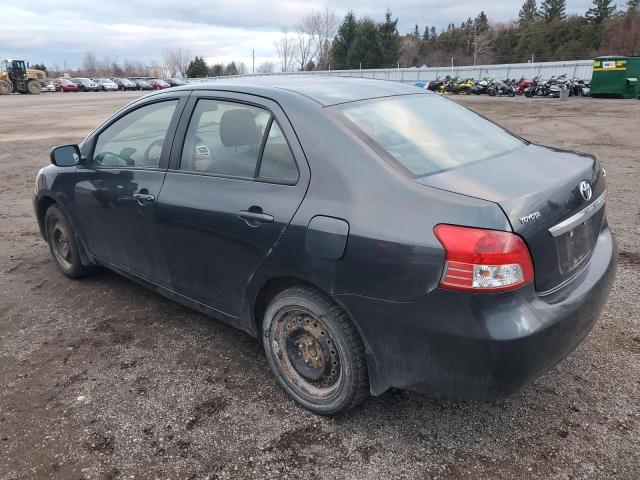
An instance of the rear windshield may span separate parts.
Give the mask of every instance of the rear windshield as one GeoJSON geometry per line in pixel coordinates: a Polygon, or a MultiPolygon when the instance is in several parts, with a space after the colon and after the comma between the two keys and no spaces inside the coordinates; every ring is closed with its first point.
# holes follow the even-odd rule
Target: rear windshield
{"type": "Polygon", "coordinates": [[[345,104],[339,107],[340,114],[345,119],[345,123],[374,148],[384,155],[396,161],[416,177],[429,175],[501,154],[522,146],[524,142],[500,127],[452,101],[428,94],[418,94],[369,100],[345,104]]]}

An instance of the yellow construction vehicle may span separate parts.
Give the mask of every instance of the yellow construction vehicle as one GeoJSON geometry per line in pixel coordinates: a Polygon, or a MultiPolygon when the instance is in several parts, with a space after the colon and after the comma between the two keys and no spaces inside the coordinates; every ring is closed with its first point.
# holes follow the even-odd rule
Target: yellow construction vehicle
{"type": "Polygon", "coordinates": [[[17,92],[23,94],[40,94],[42,86],[46,84],[47,77],[45,72],[40,70],[30,69],[26,67],[25,61],[21,60],[3,60],[0,66],[0,95],[7,95],[13,92],[17,92]]]}

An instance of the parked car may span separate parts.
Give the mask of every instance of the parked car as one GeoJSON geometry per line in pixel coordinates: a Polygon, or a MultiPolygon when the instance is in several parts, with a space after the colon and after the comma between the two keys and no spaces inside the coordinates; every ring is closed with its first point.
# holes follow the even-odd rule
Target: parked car
{"type": "Polygon", "coordinates": [[[59,91],[59,86],[57,89],[56,86],[53,82],[50,81],[45,85],[41,87],[41,92],[54,92],[59,91]]]}
{"type": "Polygon", "coordinates": [[[606,219],[606,173],[594,156],[532,144],[450,100],[408,84],[359,79],[263,78],[187,85],[141,97],[113,115],[79,145],[60,146],[51,151],[52,164],[38,172],[34,204],[39,226],[60,272],[76,279],[100,265],[147,285],[170,298],[221,319],[262,339],[267,361],[280,385],[299,404],[324,416],[342,412],[394,386],[461,398],[490,399],[507,395],[556,365],[584,339],[600,315],[616,271],[617,249],[606,219]]]}
{"type": "Polygon", "coordinates": [[[165,89],[170,87],[171,85],[163,80],[157,79],[150,79],[149,82],[153,89],[156,90],[160,90],[165,89]]]}
{"type": "Polygon", "coordinates": [[[56,87],[59,87],[57,91],[68,92],[74,92],[78,91],[78,85],[70,80],[66,78],[60,78],[52,81],[56,87]]]}
{"type": "Polygon", "coordinates": [[[126,78],[112,78],[113,82],[117,85],[119,90],[135,90],[138,88],[137,87],[136,83],[126,78]]]}
{"type": "Polygon", "coordinates": [[[96,79],[92,79],[97,85],[98,86],[98,90],[107,91],[117,91],[118,89],[118,85],[110,79],[108,78],[94,78],[96,79]]]}
{"type": "Polygon", "coordinates": [[[77,85],[79,90],[83,92],[92,91],[98,91],[98,85],[92,80],[88,78],[84,78],[80,77],[81,78],[73,78],[71,81],[77,85]]]}
{"type": "Polygon", "coordinates": [[[188,83],[183,80],[175,78],[167,78],[163,80],[172,87],[179,86],[188,85],[186,84],[188,83]]]}
{"type": "Polygon", "coordinates": [[[136,85],[136,89],[139,90],[151,90],[154,88],[153,87],[148,81],[140,79],[132,79],[132,80],[136,85]]]}

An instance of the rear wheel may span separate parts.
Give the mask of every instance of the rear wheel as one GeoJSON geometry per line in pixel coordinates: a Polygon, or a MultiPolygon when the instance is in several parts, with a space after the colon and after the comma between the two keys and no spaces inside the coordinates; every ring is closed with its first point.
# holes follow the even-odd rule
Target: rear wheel
{"type": "Polygon", "coordinates": [[[364,346],[358,332],[343,310],[328,297],[317,290],[307,287],[293,287],[278,294],[267,307],[263,322],[263,342],[268,362],[279,383],[288,395],[305,408],[320,415],[334,415],[348,410],[358,405],[368,397],[369,391],[368,374],[364,346]]]}
{"type": "Polygon", "coordinates": [[[11,84],[3,80],[0,80],[0,95],[7,95],[11,93],[12,89],[11,84]]]}
{"type": "Polygon", "coordinates": [[[40,84],[37,80],[33,79],[31,79],[26,84],[28,92],[33,95],[42,93],[41,92],[41,88],[40,84]]]}
{"type": "Polygon", "coordinates": [[[53,205],[48,208],[45,217],[45,231],[48,244],[53,258],[58,268],[62,273],[71,278],[79,278],[91,273],[91,268],[83,265],[81,261],[75,236],[69,222],[66,217],[57,206],[53,205]]]}

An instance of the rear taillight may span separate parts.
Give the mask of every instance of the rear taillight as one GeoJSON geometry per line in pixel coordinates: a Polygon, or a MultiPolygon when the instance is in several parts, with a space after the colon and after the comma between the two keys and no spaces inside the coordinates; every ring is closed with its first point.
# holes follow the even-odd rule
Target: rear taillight
{"type": "Polygon", "coordinates": [[[439,287],[456,290],[479,292],[498,292],[516,289],[532,280],[534,275],[532,261],[527,247],[522,238],[515,234],[508,232],[441,224],[435,227],[433,231],[445,250],[445,268],[439,287]]]}

